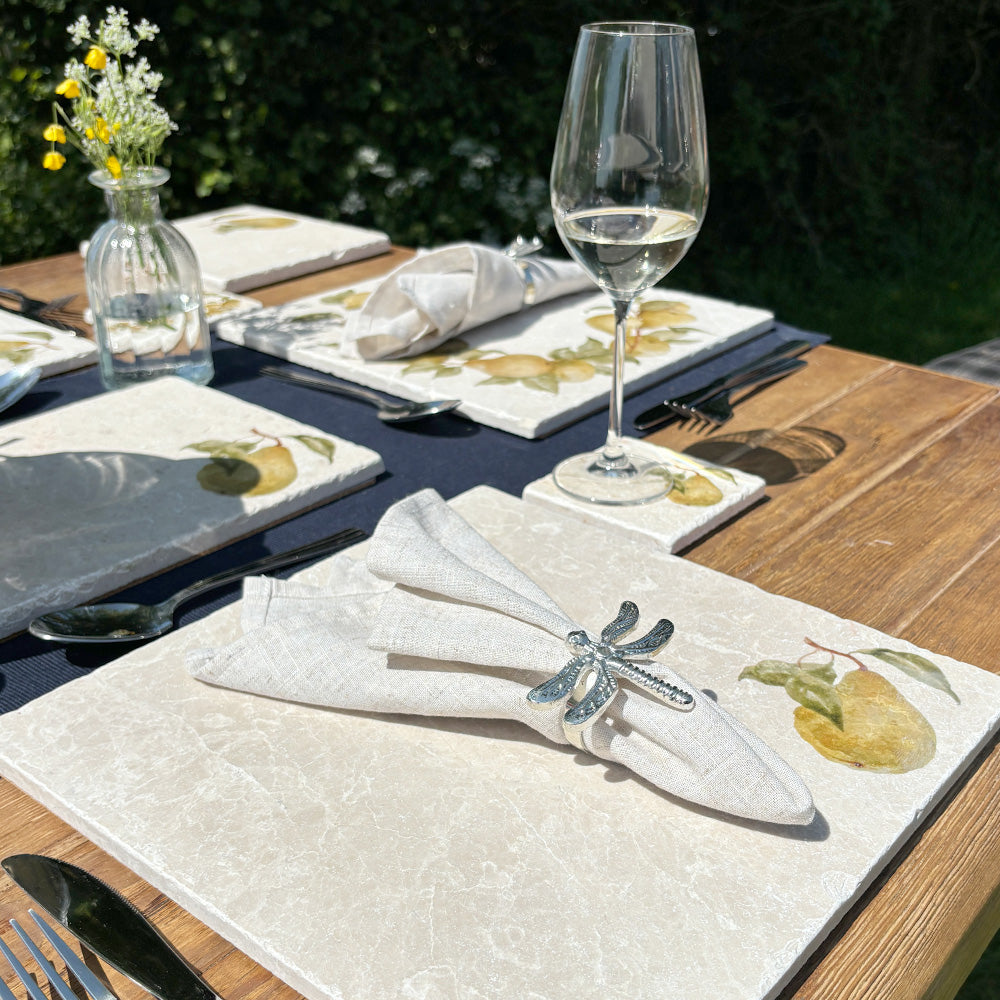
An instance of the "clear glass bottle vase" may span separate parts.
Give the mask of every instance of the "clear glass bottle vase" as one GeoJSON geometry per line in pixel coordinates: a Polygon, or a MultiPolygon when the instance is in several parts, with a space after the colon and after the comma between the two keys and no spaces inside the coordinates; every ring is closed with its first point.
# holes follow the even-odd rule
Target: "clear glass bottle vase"
{"type": "Polygon", "coordinates": [[[163,218],[159,202],[159,188],[168,180],[169,171],[153,166],[117,180],[100,171],[90,174],[89,181],[104,191],[110,218],[95,231],[86,254],[85,275],[98,348],[101,379],[107,389],[116,389],[163,376],[176,375],[198,384],[208,384],[214,373],[199,267],[193,249],[177,228],[163,218]]]}

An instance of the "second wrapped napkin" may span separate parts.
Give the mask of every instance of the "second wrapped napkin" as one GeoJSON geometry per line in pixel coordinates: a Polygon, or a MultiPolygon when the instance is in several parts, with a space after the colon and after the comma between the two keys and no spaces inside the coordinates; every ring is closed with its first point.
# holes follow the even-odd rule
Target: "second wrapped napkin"
{"type": "MultiPolygon", "coordinates": [[[[533,704],[527,697],[572,664],[581,647],[567,651],[564,639],[581,630],[548,595],[500,553],[432,491],[426,490],[399,502],[386,513],[372,537],[366,566],[344,556],[337,559],[336,572],[328,589],[264,579],[247,580],[244,602],[244,636],[228,648],[191,654],[191,673],[204,681],[279,698],[338,708],[421,715],[512,719],[524,723],[556,743],[569,743],[563,705],[533,704]]],[[[597,757],[622,764],[672,795],[730,814],[773,823],[808,824],[814,812],[810,794],[798,775],[751,731],[662,663],[644,663],[641,673],[662,688],[622,686],[590,724],[573,735],[572,741],[597,757]]],[[[605,649],[610,664],[621,660],[627,647],[602,639],[588,640],[593,649],[605,649]]]]}
{"type": "Polygon", "coordinates": [[[457,244],[419,255],[389,274],[369,297],[347,331],[342,347],[345,354],[370,360],[408,357],[426,352],[458,334],[533,305],[571,293],[595,289],[593,283],[576,263],[539,257],[519,257],[477,244],[457,244]]]}

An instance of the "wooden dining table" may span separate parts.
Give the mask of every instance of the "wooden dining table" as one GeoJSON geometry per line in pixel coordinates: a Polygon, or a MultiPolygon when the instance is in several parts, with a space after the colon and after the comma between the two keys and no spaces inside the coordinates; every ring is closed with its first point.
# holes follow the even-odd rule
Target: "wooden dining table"
{"type": "MultiPolygon", "coordinates": [[[[741,401],[733,420],[712,432],[676,423],[650,435],[653,442],[764,476],[767,498],[681,553],[690,560],[990,671],[1000,672],[996,625],[995,581],[1000,577],[1000,389],[827,344],[810,351],[806,369],[741,401]]],[[[881,1000],[953,997],[1000,924],[1000,751],[992,741],[781,995],[800,1000],[881,1000]]],[[[112,883],[152,919],[226,1000],[284,1000],[295,992],[6,780],[0,781],[0,844],[4,853],[33,852],[64,857],[112,883]]],[[[82,266],[76,254],[0,268],[0,283],[43,298],[83,291],[82,266]]],[[[265,304],[282,302],[323,288],[323,274],[253,292],[265,304]]],[[[12,940],[7,921],[27,910],[26,896],[7,879],[0,880],[0,938],[12,940]]],[[[396,248],[391,254],[340,269],[340,278],[353,281],[376,275],[409,255],[396,248]]],[[[141,995],[140,989],[99,964],[122,1000],[141,995]]]]}

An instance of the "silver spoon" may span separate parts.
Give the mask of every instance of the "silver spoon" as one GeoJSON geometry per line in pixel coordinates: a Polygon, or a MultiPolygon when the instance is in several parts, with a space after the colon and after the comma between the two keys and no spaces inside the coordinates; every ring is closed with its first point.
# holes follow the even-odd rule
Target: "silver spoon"
{"type": "Polygon", "coordinates": [[[173,627],[173,613],[180,604],[202,593],[248,576],[274,570],[334,552],[361,541],[368,536],[363,532],[352,527],[312,543],[281,553],[269,555],[237,568],[226,570],[190,585],[158,604],[148,605],[133,603],[100,603],[46,613],[34,619],[28,626],[28,631],[40,639],[64,642],[101,643],[138,641],[162,635],[173,627]]]}
{"type": "Polygon", "coordinates": [[[267,365],[260,367],[261,374],[336,394],[359,398],[374,404],[378,410],[377,415],[382,422],[395,423],[416,420],[436,414],[452,411],[461,405],[461,400],[444,400],[425,402],[412,402],[396,403],[371,390],[319,376],[291,371],[267,365]]]}
{"type": "Polygon", "coordinates": [[[40,376],[40,368],[26,366],[16,366],[0,375],[0,412],[18,401],[35,385],[40,376]]]}

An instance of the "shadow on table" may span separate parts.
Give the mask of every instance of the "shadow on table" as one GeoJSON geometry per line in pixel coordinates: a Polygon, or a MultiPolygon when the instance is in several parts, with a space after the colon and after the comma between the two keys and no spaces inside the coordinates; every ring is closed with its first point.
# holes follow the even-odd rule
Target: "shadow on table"
{"type": "Polygon", "coordinates": [[[845,440],[833,432],[810,426],[796,426],[783,431],[760,429],[710,437],[688,446],[684,452],[693,457],[759,476],[769,485],[791,482],[814,474],[842,453],[846,446],[845,440]]]}

